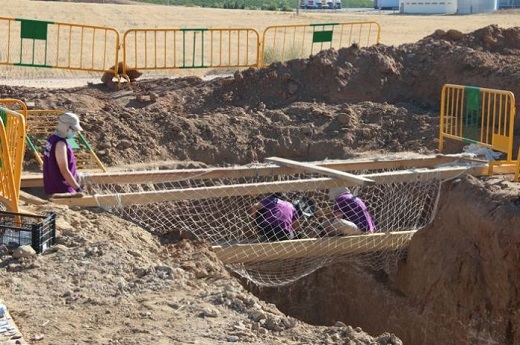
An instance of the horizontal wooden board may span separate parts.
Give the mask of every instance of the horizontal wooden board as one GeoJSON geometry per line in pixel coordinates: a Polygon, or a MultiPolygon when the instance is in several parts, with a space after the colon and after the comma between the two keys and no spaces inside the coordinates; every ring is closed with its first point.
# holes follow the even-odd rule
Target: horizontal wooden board
{"type": "Polygon", "coordinates": [[[304,257],[306,258],[315,257],[346,255],[355,255],[377,251],[389,251],[398,250],[407,247],[410,239],[416,231],[402,231],[400,232],[393,232],[369,234],[354,236],[323,238],[319,238],[273,242],[244,244],[240,244],[225,246],[212,246],[213,250],[221,261],[226,264],[260,262],[293,259],[304,257]]]}

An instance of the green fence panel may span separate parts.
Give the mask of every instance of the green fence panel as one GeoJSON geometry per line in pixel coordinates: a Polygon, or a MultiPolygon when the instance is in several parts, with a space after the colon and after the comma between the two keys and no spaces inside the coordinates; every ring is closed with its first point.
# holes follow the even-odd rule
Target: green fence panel
{"type": "Polygon", "coordinates": [[[47,33],[49,24],[53,24],[53,22],[33,20],[21,19],[15,19],[21,23],[21,33],[20,37],[23,39],[30,39],[47,40],[47,33]]]}
{"type": "Polygon", "coordinates": [[[464,91],[465,101],[464,128],[464,138],[471,142],[478,141],[480,136],[481,118],[481,113],[480,108],[481,104],[480,93],[480,88],[476,87],[465,87],[464,91]]]}
{"type": "Polygon", "coordinates": [[[315,31],[313,34],[313,38],[312,42],[315,43],[319,43],[332,42],[333,36],[333,31],[315,31]]]}

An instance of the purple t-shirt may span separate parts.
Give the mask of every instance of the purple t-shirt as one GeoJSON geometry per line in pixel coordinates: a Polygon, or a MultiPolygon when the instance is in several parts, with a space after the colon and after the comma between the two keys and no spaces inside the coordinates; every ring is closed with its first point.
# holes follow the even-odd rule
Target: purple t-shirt
{"type": "Polygon", "coordinates": [[[75,193],[75,189],[68,184],[61,173],[57,162],[55,152],[56,146],[59,141],[65,142],[66,146],[68,167],[73,176],[77,181],[77,174],[76,161],[73,150],[65,139],[53,134],[46,140],[43,156],[43,171],[44,189],[47,194],[64,193],[75,193]]]}
{"type": "Polygon", "coordinates": [[[336,198],[335,203],[333,209],[334,213],[339,211],[343,214],[343,218],[352,222],[357,225],[360,230],[367,232],[374,232],[375,226],[371,216],[363,200],[355,196],[350,193],[345,193],[336,198]]]}
{"type": "Polygon", "coordinates": [[[289,235],[293,232],[292,227],[292,223],[297,217],[296,209],[291,203],[280,199],[275,196],[269,196],[260,201],[260,202],[263,207],[260,211],[263,218],[261,223],[265,225],[269,225],[273,227],[280,227],[289,235]]]}

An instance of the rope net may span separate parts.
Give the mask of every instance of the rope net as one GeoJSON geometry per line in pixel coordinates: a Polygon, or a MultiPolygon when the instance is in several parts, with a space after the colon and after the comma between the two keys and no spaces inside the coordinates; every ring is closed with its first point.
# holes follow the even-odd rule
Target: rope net
{"type": "MultiPolygon", "coordinates": [[[[92,175],[85,175],[85,184],[100,206],[159,235],[172,232],[187,233],[192,237],[209,242],[229,269],[260,286],[277,286],[290,283],[336,261],[352,260],[375,269],[391,270],[405,253],[406,245],[414,232],[428,225],[432,221],[436,208],[442,182],[438,171],[421,168],[421,173],[406,181],[398,174],[394,176],[391,170],[358,171],[354,173],[366,177],[386,175],[383,182],[364,186],[350,187],[351,193],[364,201],[375,223],[376,231],[358,236],[323,237],[323,225],[333,217],[334,200],[329,197],[330,188],[345,186],[348,182],[314,173],[303,173],[287,168],[283,169],[274,165],[258,164],[231,169],[228,174],[217,173],[211,169],[193,169],[163,177],[169,182],[131,182],[121,184],[116,174],[109,174],[109,179],[101,183],[94,180],[92,175]],[[258,221],[250,211],[253,204],[274,193],[280,193],[279,198],[295,204],[302,201],[297,238],[289,241],[266,241],[257,225],[258,221]],[[117,202],[105,203],[103,196],[114,196],[117,202]]],[[[161,171],[140,172],[139,181],[157,181],[156,173],[161,171]]]]}

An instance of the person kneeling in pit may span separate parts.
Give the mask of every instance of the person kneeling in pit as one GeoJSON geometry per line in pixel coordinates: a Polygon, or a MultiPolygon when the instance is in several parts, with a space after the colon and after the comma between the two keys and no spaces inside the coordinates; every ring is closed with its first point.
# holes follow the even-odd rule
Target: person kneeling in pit
{"type": "Polygon", "coordinates": [[[295,235],[299,228],[299,223],[297,210],[292,203],[281,199],[281,193],[275,193],[255,203],[250,210],[250,214],[255,218],[255,222],[259,233],[260,241],[280,241],[294,239],[295,235]]]}
{"type": "Polygon", "coordinates": [[[75,137],[76,133],[83,130],[80,124],[79,117],[73,113],[65,113],[59,116],[58,122],[54,134],[50,135],[45,144],[43,155],[43,177],[45,193],[50,195],[66,193],[78,197],[83,196],[83,191],[80,184],[74,152],[67,140],[75,137]]]}
{"type": "Polygon", "coordinates": [[[375,230],[375,226],[372,218],[363,200],[358,197],[353,195],[348,188],[344,187],[339,188],[334,188],[329,190],[329,200],[334,201],[333,210],[334,215],[333,219],[326,220],[323,226],[323,236],[339,236],[360,235],[368,233],[373,233],[375,230]]]}

